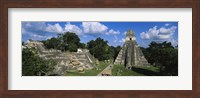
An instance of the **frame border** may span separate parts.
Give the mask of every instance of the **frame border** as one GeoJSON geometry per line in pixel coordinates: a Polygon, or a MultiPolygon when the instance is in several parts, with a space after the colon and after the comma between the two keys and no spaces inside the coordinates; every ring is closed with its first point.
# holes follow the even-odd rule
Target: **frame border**
{"type": "Polygon", "coordinates": [[[83,98],[81,97],[88,98],[144,98],[196,98],[200,98],[200,61],[199,63],[200,55],[200,51],[199,47],[200,41],[200,26],[199,28],[200,22],[200,14],[199,16],[200,8],[200,0],[115,0],[71,0],[73,1],[67,0],[1,0],[0,3],[0,60],[0,98],[28,98],[26,97],[35,98],[41,97],[44,98],[83,98]],[[8,8],[192,8],[192,59],[192,81],[193,85],[192,86],[192,90],[176,90],[178,91],[170,90],[88,90],[84,91],[78,90],[50,90],[52,91],[46,90],[8,90],[8,40],[8,8]]]}

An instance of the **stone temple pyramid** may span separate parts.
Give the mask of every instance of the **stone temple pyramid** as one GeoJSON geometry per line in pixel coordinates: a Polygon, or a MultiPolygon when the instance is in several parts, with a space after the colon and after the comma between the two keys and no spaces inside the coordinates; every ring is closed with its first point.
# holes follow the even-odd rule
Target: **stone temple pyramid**
{"type": "Polygon", "coordinates": [[[145,66],[149,65],[147,61],[142,52],[138,46],[137,41],[136,43],[136,38],[134,32],[132,30],[128,30],[126,34],[126,37],[125,42],[116,59],[115,60],[114,64],[118,64],[123,65],[128,69],[130,69],[135,66],[145,66]]]}

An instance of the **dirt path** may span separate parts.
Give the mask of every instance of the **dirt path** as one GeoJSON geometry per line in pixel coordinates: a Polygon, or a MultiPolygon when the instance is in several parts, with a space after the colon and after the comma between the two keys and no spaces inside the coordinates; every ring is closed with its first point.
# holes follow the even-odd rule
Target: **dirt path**
{"type": "Polygon", "coordinates": [[[105,69],[100,72],[97,76],[102,76],[102,73],[105,73],[107,71],[111,71],[112,73],[113,64],[109,64],[105,69]]]}

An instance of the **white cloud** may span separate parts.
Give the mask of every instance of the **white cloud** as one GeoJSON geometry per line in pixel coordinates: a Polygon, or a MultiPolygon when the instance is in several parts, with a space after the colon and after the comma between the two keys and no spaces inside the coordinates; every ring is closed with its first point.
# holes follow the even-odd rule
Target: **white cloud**
{"type": "Polygon", "coordinates": [[[157,38],[157,37],[159,33],[159,29],[158,31],[157,26],[153,26],[155,27],[151,28],[146,32],[142,32],[140,35],[142,39],[153,39],[157,38]]]}
{"type": "Polygon", "coordinates": [[[63,30],[61,26],[57,23],[53,25],[49,24],[46,25],[45,22],[26,22],[22,23],[22,32],[30,32],[39,34],[44,33],[63,33],[63,30]]]}
{"type": "Polygon", "coordinates": [[[45,22],[23,22],[22,25],[22,29],[23,27],[24,31],[31,32],[35,32],[39,33],[40,32],[44,32],[46,30],[46,26],[45,22]]]}
{"type": "Polygon", "coordinates": [[[28,32],[26,32],[26,35],[30,37],[27,39],[38,40],[45,40],[49,38],[51,36],[47,36],[39,35],[34,33],[28,32]]]}
{"type": "Polygon", "coordinates": [[[22,30],[22,34],[26,34],[26,31],[23,27],[22,30]]]}
{"type": "Polygon", "coordinates": [[[126,31],[122,34],[126,35],[127,32],[126,31]]]}
{"type": "Polygon", "coordinates": [[[59,33],[61,33],[62,29],[62,27],[58,24],[52,25],[48,24],[47,26],[45,22],[22,22],[22,33],[24,36],[25,34],[28,39],[39,40],[44,40],[48,38],[52,37],[52,34],[59,33]]]}
{"type": "Polygon", "coordinates": [[[38,34],[29,33],[30,36],[34,38],[44,39],[48,38],[46,36],[36,35],[38,34]]]}
{"type": "Polygon", "coordinates": [[[177,46],[178,45],[178,41],[176,40],[172,37],[173,38],[168,39],[167,42],[172,42],[170,43],[174,46],[177,46]]]}
{"type": "Polygon", "coordinates": [[[70,24],[70,22],[68,22],[65,26],[65,27],[64,31],[67,32],[72,32],[78,34],[76,35],[81,35],[82,33],[82,31],[78,26],[70,24]]]}
{"type": "Polygon", "coordinates": [[[125,42],[125,38],[121,38],[123,39],[119,40],[120,43],[124,43],[125,42]]]}
{"type": "Polygon", "coordinates": [[[171,24],[166,23],[165,26],[170,26],[171,24]]]}
{"type": "Polygon", "coordinates": [[[121,33],[119,31],[115,31],[112,29],[110,29],[107,33],[106,31],[106,35],[111,35],[109,34],[117,35],[121,33]]]}
{"type": "Polygon", "coordinates": [[[142,39],[150,39],[149,34],[148,34],[144,32],[140,33],[141,40],[142,39]]]}
{"type": "Polygon", "coordinates": [[[63,33],[63,30],[61,26],[57,23],[53,25],[49,24],[46,25],[45,22],[23,22],[22,25],[22,33],[24,34],[28,32],[29,32],[40,35],[46,35],[43,33],[63,33]]]}
{"type": "Polygon", "coordinates": [[[170,42],[174,45],[177,45],[177,41],[173,38],[174,32],[176,31],[177,27],[175,26],[167,27],[169,28],[165,27],[157,28],[157,26],[153,26],[155,27],[149,29],[148,31],[140,33],[141,40],[142,39],[153,40],[162,41],[166,41],[170,42]]]}
{"type": "Polygon", "coordinates": [[[168,28],[162,27],[158,29],[157,30],[157,26],[153,26],[155,27],[151,28],[146,32],[144,32],[140,33],[141,38],[144,39],[150,39],[161,40],[168,39],[172,37],[177,27],[176,26],[172,26],[168,28]]]}
{"type": "Polygon", "coordinates": [[[82,26],[81,24],[83,30],[82,30],[84,34],[96,36],[104,34],[109,35],[116,35],[121,33],[118,31],[116,31],[112,29],[110,29],[105,25],[99,22],[82,22],[82,26]]]}
{"type": "Polygon", "coordinates": [[[172,26],[169,28],[162,27],[159,29],[161,34],[168,34],[166,35],[170,34],[173,34],[175,31],[177,27],[176,26],[172,26]]]}
{"type": "Polygon", "coordinates": [[[114,36],[114,42],[115,44],[118,40],[117,36],[115,34],[114,36]]]}
{"type": "Polygon", "coordinates": [[[158,39],[162,40],[171,38],[171,35],[157,35],[158,39]]]}
{"type": "MultiPolygon", "coordinates": [[[[109,28],[105,25],[99,22],[83,22],[81,23],[83,24],[79,25],[70,24],[70,22],[67,22],[63,28],[59,23],[51,24],[47,24],[44,22],[23,22],[22,25],[22,34],[27,36],[32,37],[31,39],[38,37],[37,39],[51,38],[51,37],[56,35],[58,33],[71,32],[75,33],[80,36],[85,37],[89,36],[90,35],[94,36],[103,35],[116,35],[120,34],[120,32],[115,30],[111,28],[109,28]],[[45,37],[46,36],[48,37],[45,37]]],[[[118,40],[119,39],[116,39],[116,43],[118,40]]]]}
{"type": "Polygon", "coordinates": [[[46,30],[47,32],[60,33],[64,33],[63,30],[63,28],[57,23],[53,25],[49,24],[47,25],[46,30]]]}
{"type": "Polygon", "coordinates": [[[94,35],[98,35],[106,33],[108,29],[108,27],[98,22],[82,22],[83,31],[85,34],[94,35]]]}

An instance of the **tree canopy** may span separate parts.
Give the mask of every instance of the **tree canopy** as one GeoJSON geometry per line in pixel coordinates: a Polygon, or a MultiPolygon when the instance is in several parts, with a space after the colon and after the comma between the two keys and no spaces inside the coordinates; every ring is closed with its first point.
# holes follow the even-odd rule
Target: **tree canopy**
{"type": "Polygon", "coordinates": [[[22,75],[25,76],[34,76],[49,75],[47,74],[53,70],[55,65],[56,65],[56,62],[53,60],[46,60],[42,59],[38,56],[38,52],[33,48],[24,48],[22,51],[22,75]]]}
{"type": "Polygon", "coordinates": [[[43,41],[44,45],[47,46],[45,47],[49,49],[53,48],[51,49],[56,49],[64,51],[69,50],[71,52],[76,52],[78,48],[85,48],[85,44],[84,43],[80,43],[80,38],[74,33],[70,32],[66,32],[63,34],[59,34],[58,37],[54,37],[45,41],[43,41]]]}
{"type": "Polygon", "coordinates": [[[164,74],[171,75],[178,75],[178,49],[176,49],[172,46],[170,42],[165,42],[161,43],[151,42],[148,48],[142,48],[141,46],[141,51],[142,49],[143,53],[150,64],[160,68],[160,72],[164,74]]]}
{"type": "Polygon", "coordinates": [[[93,56],[101,61],[104,60],[112,59],[113,61],[121,48],[119,45],[117,48],[116,48],[112,46],[110,46],[108,45],[108,41],[106,41],[103,39],[99,37],[95,40],[92,40],[87,43],[87,47],[92,55],[95,55],[93,56]]]}

